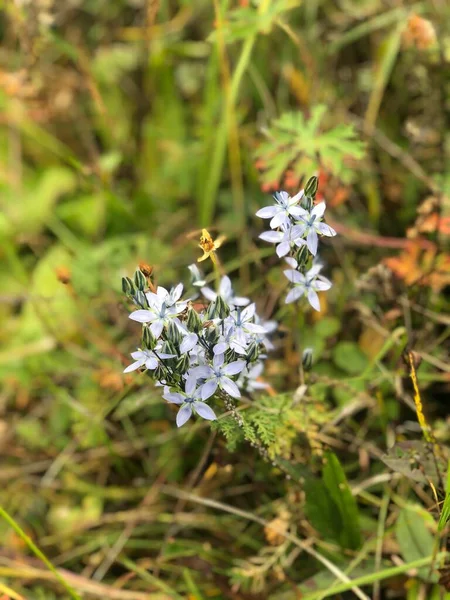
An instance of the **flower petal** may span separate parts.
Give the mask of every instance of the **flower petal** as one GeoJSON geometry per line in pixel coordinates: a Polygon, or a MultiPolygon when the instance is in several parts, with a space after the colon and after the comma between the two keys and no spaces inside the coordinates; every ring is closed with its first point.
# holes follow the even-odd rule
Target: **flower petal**
{"type": "Polygon", "coordinates": [[[235,383],[230,379],[227,377],[221,377],[220,382],[221,387],[231,396],[235,398],[240,398],[241,395],[239,389],[235,383]]]}
{"type": "Polygon", "coordinates": [[[289,222],[289,218],[288,217],[285,213],[284,211],[280,210],[272,219],[270,222],[270,226],[273,230],[280,226],[284,224],[289,222]]]}
{"type": "Polygon", "coordinates": [[[184,400],[184,396],[182,394],[178,393],[173,393],[170,392],[163,394],[163,398],[169,402],[170,403],[179,405],[183,404],[184,400]]]}
{"type": "Polygon", "coordinates": [[[123,372],[124,373],[128,373],[136,370],[143,366],[145,359],[140,359],[129,365],[123,372]]]}
{"type": "Polygon", "coordinates": [[[308,300],[310,304],[315,310],[320,312],[320,302],[317,293],[311,288],[309,288],[308,293],[308,300]]]}
{"type": "Polygon", "coordinates": [[[276,254],[281,258],[285,256],[289,253],[290,249],[290,243],[286,241],[281,243],[277,245],[276,250],[276,254]]]}
{"type": "Polygon", "coordinates": [[[220,342],[213,347],[213,352],[215,355],[218,354],[224,354],[224,353],[228,348],[228,343],[226,342],[220,342]]]}
{"type": "Polygon", "coordinates": [[[312,284],[313,286],[316,291],[325,291],[331,288],[332,287],[332,283],[324,278],[322,279],[318,279],[312,284]]]}
{"type": "Polygon", "coordinates": [[[303,294],[305,289],[298,286],[290,290],[286,297],[285,302],[287,304],[297,301],[303,294]]]}
{"type": "Polygon", "coordinates": [[[215,378],[208,381],[204,384],[201,387],[201,396],[202,400],[205,400],[212,396],[213,396],[217,389],[218,383],[216,378],[215,378]]]}
{"type": "Polygon", "coordinates": [[[285,261],[292,269],[296,269],[298,265],[297,261],[292,257],[287,257],[286,256],[285,261]]]}
{"type": "Polygon", "coordinates": [[[237,296],[232,299],[232,304],[235,306],[246,306],[250,301],[248,298],[244,297],[239,297],[237,296]]]}
{"type": "Polygon", "coordinates": [[[310,227],[307,237],[307,246],[310,252],[315,256],[317,252],[318,244],[318,237],[316,232],[314,228],[310,227]]]}
{"type": "Polygon", "coordinates": [[[292,270],[288,269],[290,270],[285,270],[284,273],[287,278],[290,282],[298,284],[299,283],[304,283],[305,279],[303,274],[295,270],[292,270]]]}
{"type": "Polygon", "coordinates": [[[245,322],[251,319],[255,315],[256,307],[254,303],[252,303],[243,310],[242,309],[241,316],[241,322],[245,322]]]}
{"type": "Polygon", "coordinates": [[[331,227],[325,223],[319,223],[321,222],[313,224],[315,225],[316,232],[317,231],[321,234],[329,237],[333,237],[337,235],[336,231],[331,227]]]}
{"type": "Polygon", "coordinates": [[[242,360],[238,360],[230,363],[224,367],[222,369],[222,373],[223,373],[227,375],[235,375],[239,373],[245,368],[246,364],[246,362],[242,360]]]}
{"type": "Polygon", "coordinates": [[[202,287],[201,290],[202,293],[205,298],[212,302],[213,301],[216,299],[217,295],[211,288],[207,287],[202,287]]]}
{"type": "Polygon", "coordinates": [[[145,365],[148,370],[153,370],[157,368],[158,364],[158,360],[154,357],[150,357],[146,360],[145,365]]]}
{"type": "Polygon", "coordinates": [[[190,405],[191,404],[184,404],[180,409],[177,414],[176,421],[177,426],[180,427],[186,423],[190,418],[192,415],[192,409],[190,405]]]}
{"type": "Polygon", "coordinates": [[[204,419],[209,420],[216,420],[217,418],[213,410],[205,403],[200,401],[197,401],[193,403],[193,407],[195,411],[198,415],[204,419]]]}
{"type": "Polygon", "coordinates": [[[322,201],[315,205],[311,212],[311,215],[316,217],[316,219],[318,219],[322,217],[325,211],[326,207],[326,202],[322,201]]]}
{"type": "Polygon", "coordinates": [[[129,316],[130,319],[141,323],[147,323],[153,320],[155,316],[152,312],[147,310],[141,309],[142,310],[137,310],[131,313],[129,316]]]}
{"type": "Polygon", "coordinates": [[[267,231],[260,234],[259,238],[270,243],[278,243],[282,240],[284,236],[283,232],[279,231],[267,231]]]}
{"type": "Polygon", "coordinates": [[[280,209],[276,206],[268,206],[262,208],[256,212],[256,216],[265,219],[274,217],[275,215],[279,210],[280,209]]]}
{"type": "Polygon", "coordinates": [[[164,327],[164,323],[162,319],[158,319],[151,324],[150,329],[155,338],[159,338],[162,332],[164,327]]]}
{"type": "Polygon", "coordinates": [[[192,350],[197,343],[198,339],[198,335],[194,333],[190,333],[184,337],[180,345],[180,352],[184,354],[192,350]]]}

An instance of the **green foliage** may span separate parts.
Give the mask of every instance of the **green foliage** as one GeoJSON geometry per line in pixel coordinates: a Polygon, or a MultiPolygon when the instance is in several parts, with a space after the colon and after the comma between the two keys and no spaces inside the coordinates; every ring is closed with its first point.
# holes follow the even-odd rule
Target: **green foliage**
{"type": "Polygon", "coordinates": [[[322,104],[313,107],[310,118],[306,118],[301,112],[285,112],[278,118],[274,119],[266,133],[267,141],[260,145],[256,153],[256,157],[264,162],[264,180],[268,182],[279,181],[286,169],[291,168],[297,177],[303,179],[311,173],[324,169],[339,177],[344,181],[349,181],[353,175],[353,170],[346,165],[347,159],[360,160],[364,154],[364,145],[358,140],[353,125],[341,124],[324,131],[321,126],[327,109],[326,105],[322,104]]]}
{"type": "Polygon", "coordinates": [[[441,552],[449,519],[447,385],[449,297],[429,283],[448,280],[449,154],[447,83],[450,14],[445,2],[394,8],[378,0],[327,2],[285,0],[144,2],[137,0],[34,1],[7,3],[2,19],[2,69],[0,73],[0,449],[0,503],[16,521],[0,520],[2,556],[0,595],[43,600],[66,597],[60,580],[30,553],[40,548],[81,598],[160,599],[168,597],[220,598],[257,590],[260,597],[287,600],[353,596],[356,579],[360,596],[375,597],[374,585],[381,585],[379,596],[445,598],[436,568],[448,566],[448,555],[441,552]],[[214,437],[203,420],[177,430],[174,407],[161,400],[161,388],[150,389],[145,374],[122,374],[139,331],[120,298],[120,281],[142,262],[153,266],[155,286],[189,281],[185,266],[198,260],[198,229],[204,225],[228,240],[220,250],[221,269],[231,277],[238,294],[254,298],[262,315],[279,323],[263,380],[272,387],[236,402],[240,425],[218,401],[214,437]],[[318,177],[317,200],[325,199],[330,223],[340,235],[323,243],[324,274],[334,282],[319,314],[283,305],[286,281],[272,250],[256,241],[262,226],[251,217],[275,187],[293,192],[314,172],[318,177]],[[417,376],[425,413],[437,444],[423,442],[411,401],[412,388],[400,357],[406,344],[423,359],[417,376]],[[300,372],[303,349],[313,348],[312,370],[300,372]],[[384,261],[397,257],[407,276],[393,275],[384,261]],[[414,35],[436,29],[436,40],[425,48],[414,35]],[[423,257],[428,269],[422,280],[407,283],[423,257]],[[275,536],[262,523],[282,523],[275,536]],[[418,239],[407,230],[420,228],[418,239]]]}
{"type": "Polygon", "coordinates": [[[220,34],[217,31],[210,35],[209,39],[214,41],[218,39],[219,35],[223,36],[226,43],[231,43],[240,40],[244,40],[252,36],[259,34],[268,35],[283,15],[294,8],[298,7],[296,0],[274,0],[267,2],[263,1],[258,4],[254,3],[234,9],[227,14],[223,24],[221,24],[220,34]]]}
{"type": "Polygon", "coordinates": [[[339,461],[335,454],[327,452],[325,456],[322,477],[322,481],[310,479],[306,484],[306,508],[307,514],[313,524],[324,537],[338,542],[342,547],[355,550],[361,545],[361,534],[357,504],[351,492],[345,474],[339,461]]]}

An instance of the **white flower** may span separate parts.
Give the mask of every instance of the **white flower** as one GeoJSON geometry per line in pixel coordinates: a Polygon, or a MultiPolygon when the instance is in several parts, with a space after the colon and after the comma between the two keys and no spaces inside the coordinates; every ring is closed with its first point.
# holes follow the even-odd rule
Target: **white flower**
{"type": "Polygon", "coordinates": [[[162,353],[158,352],[157,354],[153,351],[145,349],[130,353],[135,362],[128,366],[123,372],[128,373],[136,370],[143,366],[145,366],[147,370],[152,370],[156,369],[159,363],[159,359],[165,359],[174,358],[176,355],[162,353]]]}
{"type": "Polygon", "coordinates": [[[273,196],[277,204],[265,207],[257,211],[256,216],[265,219],[271,218],[270,227],[275,229],[283,224],[288,224],[290,220],[290,217],[300,217],[303,209],[297,205],[303,194],[303,189],[299,193],[292,197],[285,191],[276,192],[273,196]]]}
{"type": "Polygon", "coordinates": [[[266,332],[263,326],[258,325],[253,322],[255,315],[256,308],[254,303],[241,310],[237,309],[230,314],[231,329],[235,340],[238,344],[244,347],[248,344],[250,334],[265,334],[266,332]]]}
{"type": "Polygon", "coordinates": [[[187,382],[197,382],[197,380],[202,379],[206,381],[200,386],[202,400],[205,400],[213,395],[216,391],[218,387],[223,390],[231,396],[235,398],[240,398],[240,391],[236,384],[229,376],[238,374],[243,370],[246,364],[244,360],[240,360],[234,361],[228,364],[224,364],[224,354],[216,354],[213,359],[213,366],[203,366],[195,367],[188,372],[187,382]]]}
{"type": "Polygon", "coordinates": [[[244,389],[248,392],[251,392],[263,389],[267,389],[269,387],[267,383],[258,380],[263,372],[264,366],[263,362],[258,362],[250,367],[246,367],[241,373],[237,381],[238,386],[244,389]]]}
{"type": "Polygon", "coordinates": [[[197,287],[201,287],[205,285],[206,284],[206,280],[204,279],[203,275],[195,263],[190,265],[189,264],[188,268],[191,274],[191,282],[193,286],[197,287]]]}
{"type": "Polygon", "coordinates": [[[155,338],[159,338],[165,325],[166,325],[187,307],[187,302],[178,302],[183,290],[183,285],[179,284],[169,292],[164,287],[158,287],[156,294],[149,291],[146,295],[149,305],[149,309],[142,309],[132,312],[129,316],[130,319],[142,323],[151,323],[150,329],[155,338]]]}
{"type": "Polygon", "coordinates": [[[194,412],[204,419],[209,420],[216,420],[217,418],[213,410],[205,403],[200,399],[200,388],[196,390],[196,382],[192,379],[187,379],[184,392],[170,392],[169,388],[166,387],[164,391],[163,398],[169,402],[174,404],[181,405],[181,407],[177,414],[176,421],[178,427],[180,427],[188,421],[194,412]]]}
{"type": "Polygon", "coordinates": [[[281,258],[290,252],[294,244],[299,247],[307,243],[302,238],[302,227],[298,225],[294,226],[290,224],[281,224],[282,230],[280,231],[267,231],[262,233],[259,238],[270,243],[274,243],[277,244],[276,251],[277,255],[281,258]]]}
{"type": "Polygon", "coordinates": [[[245,306],[251,301],[247,298],[243,297],[234,296],[234,292],[232,286],[230,278],[227,276],[223,276],[220,282],[218,294],[208,287],[202,287],[201,290],[202,293],[210,302],[215,301],[218,295],[230,306],[245,306]]]}
{"type": "Polygon", "coordinates": [[[317,291],[324,291],[330,289],[332,284],[329,280],[319,274],[319,273],[323,265],[315,264],[305,275],[293,269],[284,271],[284,273],[288,279],[290,281],[295,285],[289,292],[286,298],[286,303],[290,303],[295,301],[305,294],[310,304],[316,311],[320,311],[320,304],[317,291]]]}
{"type": "Polygon", "coordinates": [[[328,225],[321,222],[326,206],[325,202],[320,202],[310,212],[300,207],[300,220],[296,222],[300,227],[300,235],[306,238],[306,243],[309,250],[314,256],[316,255],[318,246],[318,234],[332,237],[336,235],[336,231],[328,225]]]}

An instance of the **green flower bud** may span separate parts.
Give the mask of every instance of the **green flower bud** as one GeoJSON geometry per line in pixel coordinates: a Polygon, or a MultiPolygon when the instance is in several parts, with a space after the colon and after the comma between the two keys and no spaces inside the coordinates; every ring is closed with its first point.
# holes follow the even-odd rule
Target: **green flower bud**
{"type": "Polygon", "coordinates": [[[133,292],[134,287],[132,281],[127,277],[123,277],[122,280],[122,290],[124,294],[128,296],[132,294],[133,292]]]}
{"type": "Polygon", "coordinates": [[[253,342],[248,346],[246,357],[248,362],[252,362],[256,361],[259,355],[260,351],[259,344],[253,342]]]}
{"type": "Polygon", "coordinates": [[[220,333],[218,329],[214,324],[210,324],[209,326],[204,329],[204,336],[205,340],[208,344],[212,345],[216,344],[219,339],[220,335],[220,333]]]}
{"type": "Polygon", "coordinates": [[[217,308],[216,301],[212,301],[209,305],[207,310],[206,313],[206,319],[209,320],[213,319],[217,317],[217,308]]]}
{"type": "Polygon", "coordinates": [[[190,359],[188,354],[183,354],[177,361],[175,367],[175,371],[180,374],[184,374],[189,369],[190,365],[190,359]]]}
{"type": "Polygon", "coordinates": [[[312,348],[306,348],[303,352],[302,359],[302,363],[305,370],[310,370],[312,366],[313,360],[313,352],[312,348]]]}
{"type": "Polygon", "coordinates": [[[181,333],[176,325],[173,321],[171,321],[168,326],[167,331],[167,338],[175,347],[179,347],[180,344],[182,340],[182,337],[181,333]]]}
{"type": "Polygon", "coordinates": [[[221,296],[217,296],[216,300],[215,301],[216,306],[215,311],[217,316],[221,319],[225,319],[230,313],[230,309],[228,305],[225,301],[221,296]]]}
{"type": "Polygon", "coordinates": [[[144,309],[147,309],[149,305],[146,296],[144,292],[140,290],[136,290],[136,291],[134,295],[134,299],[139,306],[144,309]]]}
{"type": "Polygon", "coordinates": [[[188,311],[186,322],[187,329],[191,332],[197,333],[201,330],[202,323],[201,319],[197,312],[194,308],[190,307],[188,311]]]}
{"type": "Polygon", "coordinates": [[[138,290],[144,291],[147,287],[147,282],[145,276],[140,270],[136,270],[134,276],[134,282],[138,290]]]}
{"type": "Polygon", "coordinates": [[[314,200],[315,197],[318,189],[318,178],[317,176],[314,176],[310,177],[305,186],[304,191],[304,195],[314,200]]]}
{"type": "Polygon", "coordinates": [[[150,329],[150,328],[144,325],[142,331],[142,344],[143,348],[147,349],[152,350],[155,348],[157,341],[150,329]]]}

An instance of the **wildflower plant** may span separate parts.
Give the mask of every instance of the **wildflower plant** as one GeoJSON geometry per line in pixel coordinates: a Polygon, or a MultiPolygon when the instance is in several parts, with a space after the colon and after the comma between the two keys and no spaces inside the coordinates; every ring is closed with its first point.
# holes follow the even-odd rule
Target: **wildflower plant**
{"type": "Polygon", "coordinates": [[[329,290],[333,284],[321,274],[323,266],[317,258],[319,239],[324,236],[331,237],[336,236],[336,231],[331,227],[322,221],[326,207],[325,201],[314,205],[314,201],[317,190],[317,178],[312,176],[307,183],[304,190],[300,190],[295,196],[290,197],[286,191],[275,192],[274,197],[275,203],[257,211],[256,216],[265,219],[270,219],[270,230],[262,233],[259,237],[264,241],[277,244],[276,253],[280,258],[284,257],[290,268],[283,271],[292,286],[286,297],[285,303],[292,303],[305,296],[310,304],[316,311],[320,311],[320,302],[317,292],[329,290]]]}
{"type": "Polygon", "coordinates": [[[209,233],[203,229],[199,247],[205,252],[198,262],[211,258],[217,278],[216,291],[206,286],[206,281],[196,264],[188,266],[191,277],[188,293],[183,300],[184,286],[181,282],[170,290],[154,284],[139,268],[132,279],[125,277],[122,281],[123,292],[135,306],[135,310],[129,315],[130,319],[142,324],[141,346],[131,354],[134,362],[125,369],[126,373],[140,369],[144,370],[163,390],[163,398],[168,402],[179,406],[176,422],[179,427],[186,423],[193,415],[212,421],[217,419],[216,412],[224,409],[235,411],[234,401],[241,397],[242,391],[253,392],[266,386],[260,381],[267,349],[271,347],[271,343],[266,336],[277,327],[272,321],[265,322],[256,314],[256,306],[247,298],[236,296],[229,276],[219,274],[219,260],[216,254],[223,238],[213,241],[209,233]]]}
{"type": "MultiPolygon", "coordinates": [[[[131,355],[134,362],[124,369],[126,373],[142,369],[162,390],[162,397],[169,403],[179,407],[175,423],[180,427],[195,416],[214,422],[225,408],[247,439],[264,454],[266,448],[260,444],[276,439],[276,423],[271,430],[263,421],[268,415],[244,417],[236,409],[236,403],[243,393],[248,396],[270,387],[262,378],[267,352],[274,348],[269,336],[277,329],[277,322],[263,320],[257,313],[255,304],[248,298],[236,295],[230,278],[223,273],[217,251],[223,241],[222,236],[214,241],[207,230],[202,230],[199,246],[203,252],[198,262],[210,259],[216,276],[215,290],[207,286],[207,281],[196,264],[189,265],[190,280],[186,290],[183,283],[179,283],[169,290],[154,283],[152,272],[136,271],[133,279],[126,277],[122,280],[123,292],[135,306],[128,318],[142,325],[141,344],[131,355]]],[[[256,214],[264,219],[270,219],[271,230],[260,235],[261,239],[276,244],[277,256],[285,258],[288,268],[283,271],[291,285],[285,303],[295,302],[304,296],[315,310],[321,310],[317,292],[328,290],[332,283],[321,274],[323,266],[317,259],[319,240],[322,236],[332,237],[337,233],[322,221],[325,210],[325,203],[313,205],[318,182],[315,177],[309,180],[304,190],[292,197],[284,191],[274,194],[275,204],[259,210],[256,214]]],[[[229,436],[234,434],[224,419],[224,434],[229,436]]]]}

